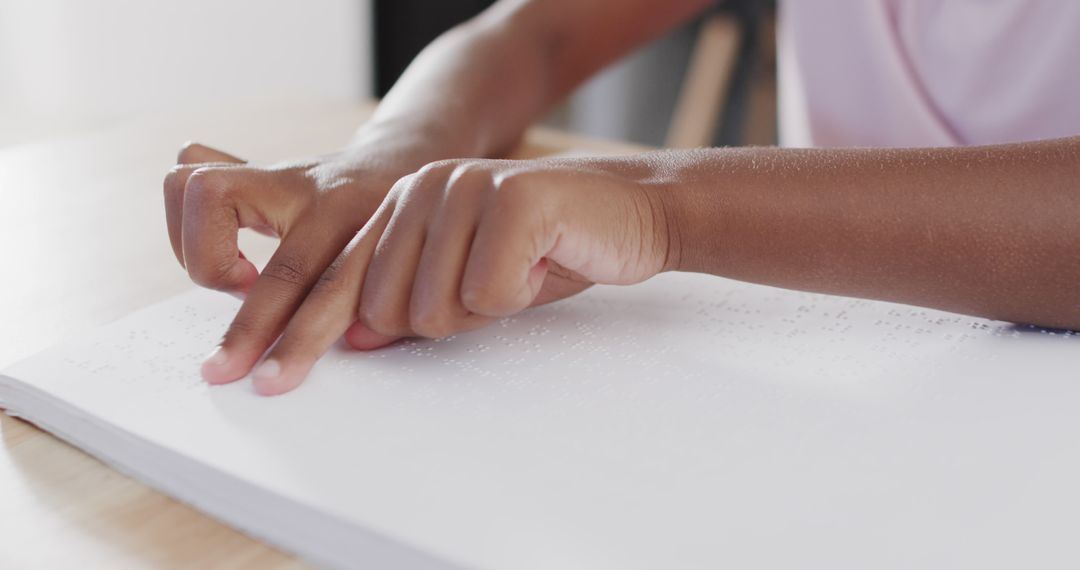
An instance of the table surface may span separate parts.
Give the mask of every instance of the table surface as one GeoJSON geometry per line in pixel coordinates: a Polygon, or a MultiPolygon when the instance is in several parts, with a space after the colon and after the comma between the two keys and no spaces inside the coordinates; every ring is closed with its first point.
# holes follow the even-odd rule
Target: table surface
{"type": "MultiPolygon", "coordinates": [[[[0,312],[0,369],[40,350],[192,287],[172,255],[165,229],[160,183],[182,142],[193,138],[258,162],[323,153],[341,145],[371,110],[370,104],[269,104],[236,109],[147,117],[103,130],[76,134],[52,140],[0,149],[0,312]]],[[[306,565],[125,476],[29,424],[0,414],[0,568],[139,567],[292,568],[306,565]]],[[[531,157],[572,149],[611,154],[636,150],[629,145],[586,139],[550,130],[533,129],[515,155],[531,157]]],[[[240,240],[246,254],[265,260],[273,249],[274,241],[247,233],[240,240]]]]}

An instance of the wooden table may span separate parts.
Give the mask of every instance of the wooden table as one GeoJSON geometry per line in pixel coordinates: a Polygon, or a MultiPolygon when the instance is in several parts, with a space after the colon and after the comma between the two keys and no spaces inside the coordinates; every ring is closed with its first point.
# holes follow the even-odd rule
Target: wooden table
{"type": "MultiPolygon", "coordinates": [[[[327,152],[342,144],[370,111],[370,105],[261,105],[239,109],[146,118],[102,131],[78,134],[50,141],[0,149],[0,369],[39,350],[192,287],[171,253],[165,227],[160,184],[180,145],[191,137],[259,162],[327,152]]],[[[286,569],[304,564],[112,470],[87,455],[24,422],[0,414],[0,568],[250,567],[286,569]]],[[[535,129],[517,154],[530,158],[571,148],[607,153],[635,150],[623,144],[588,140],[549,130],[535,129]]],[[[240,240],[246,254],[264,261],[273,250],[274,241],[245,233],[240,240]]]]}

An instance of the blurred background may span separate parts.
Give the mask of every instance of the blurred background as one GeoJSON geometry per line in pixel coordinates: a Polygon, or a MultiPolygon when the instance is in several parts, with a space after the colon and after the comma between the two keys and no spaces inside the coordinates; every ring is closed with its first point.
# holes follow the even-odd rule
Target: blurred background
{"type": "MultiPolygon", "coordinates": [[[[180,2],[125,0],[0,0],[0,147],[104,127],[167,111],[195,111],[236,105],[359,101],[384,94],[419,50],[442,31],[486,8],[490,0],[312,0],[305,2],[260,2],[256,0],[187,0],[180,2]]],[[[775,15],[772,1],[728,0],[708,14],[635,53],[588,83],[548,117],[546,123],[589,135],[659,146],[774,144],[776,138],[775,15]]]]}

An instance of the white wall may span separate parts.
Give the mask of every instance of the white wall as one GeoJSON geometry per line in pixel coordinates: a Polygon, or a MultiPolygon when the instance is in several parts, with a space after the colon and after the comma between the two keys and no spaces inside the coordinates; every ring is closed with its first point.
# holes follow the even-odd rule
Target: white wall
{"type": "Polygon", "coordinates": [[[0,0],[0,145],[66,130],[116,121],[130,116],[163,110],[201,108],[240,101],[358,99],[371,93],[370,0],[315,0],[290,2],[249,0],[0,0]]]}

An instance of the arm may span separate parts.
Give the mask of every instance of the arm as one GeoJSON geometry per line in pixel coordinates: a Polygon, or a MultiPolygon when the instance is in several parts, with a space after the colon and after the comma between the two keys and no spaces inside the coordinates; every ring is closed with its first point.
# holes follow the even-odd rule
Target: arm
{"type": "Polygon", "coordinates": [[[461,160],[436,162],[398,182],[369,224],[353,240],[312,291],[254,376],[257,390],[274,394],[299,385],[309,368],[357,314],[365,328],[387,335],[444,336],[475,328],[530,306],[572,295],[592,283],[633,284],[666,270],[703,272],[784,287],[896,301],[1055,327],[1080,328],[1080,137],[1005,146],[910,150],[792,150],[761,148],[659,152],[631,157],[522,161],[461,160]]]}
{"type": "Polygon", "coordinates": [[[709,150],[672,157],[686,183],[675,181],[666,197],[678,224],[672,224],[672,268],[710,273],[783,287],[909,303],[986,317],[1063,328],[1080,328],[1080,137],[1010,145],[912,150],[800,150],[750,149],[735,151],[709,150]]]}
{"type": "Polygon", "coordinates": [[[613,0],[593,1],[567,0],[525,1],[501,1],[476,18],[444,34],[422,51],[380,104],[372,119],[360,128],[355,144],[365,147],[371,143],[391,141],[394,146],[405,146],[415,168],[442,158],[499,156],[510,149],[528,126],[591,75],[634,48],[674,27],[709,5],[712,0],[613,0]]]}
{"type": "MultiPolygon", "coordinates": [[[[644,41],[659,34],[708,5],[708,0],[504,0],[477,18],[445,34],[421,53],[348,147],[333,155],[269,166],[250,165],[231,155],[195,144],[185,148],[164,183],[167,225],[175,256],[195,283],[247,297],[222,341],[202,369],[210,382],[228,382],[244,377],[278,336],[327,268],[372,215],[396,180],[435,160],[464,156],[494,156],[510,148],[532,121],[592,73],[644,41]],[[281,243],[261,273],[237,249],[236,233],[240,227],[252,227],[281,236],[281,243]]],[[[374,347],[394,340],[358,326],[350,337],[358,347],[374,347]]],[[[311,323],[325,322],[317,314],[311,323]]]]}

